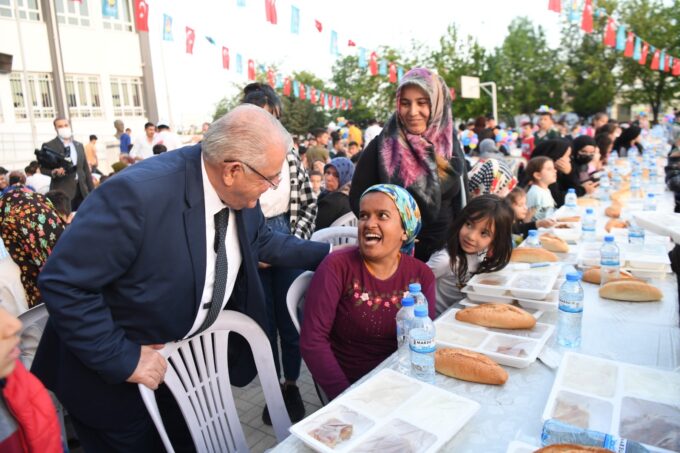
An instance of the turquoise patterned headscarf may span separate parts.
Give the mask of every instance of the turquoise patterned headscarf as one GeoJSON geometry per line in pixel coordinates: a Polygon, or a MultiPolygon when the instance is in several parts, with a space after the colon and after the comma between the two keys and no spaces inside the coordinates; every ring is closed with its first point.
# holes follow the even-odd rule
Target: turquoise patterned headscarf
{"type": "Polygon", "coordinates": [[[407,254],[412,255],[414,250],[415,240],[421,228],[421,216],[419,208],[416,202],[409,192],[403,188],[399,186],[391,184],[376,184],[365,190],[361,196],[362,199],[366,194],[373,192],[380,192],[389,196],[394,202],[400,214],[402,225],[406,233],[407,237],[401,248],[401,252],[407,254]]]}

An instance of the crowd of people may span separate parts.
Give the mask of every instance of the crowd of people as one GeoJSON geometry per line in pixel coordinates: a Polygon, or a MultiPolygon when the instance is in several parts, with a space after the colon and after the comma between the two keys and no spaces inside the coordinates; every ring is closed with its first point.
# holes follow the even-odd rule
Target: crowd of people
{"type": "MultiPolygon", "coordinates": [[[[598,188],[597,176],[614,151],[623,157],[651,131],[644,117],[623,125],[600,112],[587,126],[554,123],[552,110],[542,107],[515,131],[500,127],[490,115],[455,126],[448,87],[440,76],[425,68],[413,68],[399,81],[394,111],[383,125],[372,119],[363,132],[355,122],[343,118],[304,137],[292,137],[279,122],[283,103],[269,85],[254,83],[244,88],[241,105],[205,127],[197,143],[187,146],[164,124],[147,123],[137,140],[117,121],[121,158],[112,175],[100,175],[95,136],[84,146],[73,139],[68,119],[54,119],[56,137],[43,146],[59,154],[61,165],[47,169],[47,161],[31,162],[24,172],[0,171],[0,264],[12,271],[3,272],[0,318],[0,378],[7,378],[0,406],[0,431],[1,451],[19,451],[23,442],[44,442],[44,451],[54,451],[54,419],[41,418],[44,428],[37,433],[13,409],[17,398],[6,391],[17,379],[30,380],[40,396],[46,387],[64,404],[84,451],[146,451],[160,449],[160,441],[135,384],[154,388],[170,437],[179,450],[191,450],[192,444],[178,406],[162,381],[168,365],[158,351],[164,343],[194,337],[209,328],[224,308],[249,315],[268,335],[285,405],[292,421],[303,419],[306,411],[297,384],[303,358],[324,393],[333,399],[397,349],[395,315],[410,284],[421,285],[432,319],[463,298],[462,288],[474,274],[498,271],[508,264],[513,246],[512,235],[526,236],[529,229],[552,226],[551,213],[562,204],[569,189],[584,197],[598,188]],[[15,358],[19,329],[15,316],[44,302],[50,315],[33,363],[31,375],[15,358]],[[335,247],[310,240],[313,233],[354,212],[358,225],[357,245],[335,247]],[[286,307],[286,295],[294,279],[306,269],[316,271],[309,286],[299,335],[286,307]]],[[[230,383],[242,387],[255,377],[253,357],[242,337],[229,340],[230,383]]],[[[670,188],[680,194],[680,111],[667,134],[672,147],[666,174],[670,188]]],[[[20,403],[28,407],[52,404],[41,397],[20,403]]],[[[272,424],[267,407],[263,408],[262,422],[272,424]]]]}

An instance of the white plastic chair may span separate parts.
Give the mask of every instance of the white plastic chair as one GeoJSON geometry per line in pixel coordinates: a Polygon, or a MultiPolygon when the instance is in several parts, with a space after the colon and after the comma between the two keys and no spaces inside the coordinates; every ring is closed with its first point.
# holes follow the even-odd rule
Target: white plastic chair
{"type": "Polygon", "coordinates": [[[358,236],[358,228],[355,226],[333,226],[321,229],[314,232],[311,238],[312,241],[325,242],[335,245],[348,244],[356,244],[358,236]]]}
{"type": "MultiPolygon", "coordinates": [[[[235,405],[230,383],[228,368],[228,334],[235,331],[247,340],[253,353],[260,381],[277,439],[281,442],[287,437],[291,423],[285,407],[273,360],[269,339],[257,323],[243,313],[227,310],[222,312],[212,326],[197,336],[165,345],[159,352],[168,360],[168,368],[164,380],[180,407],[198,452],[249,452],[248,447],[235,405]]],[[[155,424],[166,450],[170,453],[174,451],[162,421],[153,391],[140,383],[139,388],[143,400],[155,424]]]]}
{"type": "Polygon", "coordinates": [[[358,224],[358,219],[354,213],[350,211],[335,220],[329,227],[342,226],[352,226],[356,227],[358,224]]]}
{"type": "MultiPolygon", "coordinates": [[[[297,277],[290,286],[287,295],[287,306],[291,320],[299,333],[301,329],[298,313],[303,310],[306,293],[314,274],[314,271],[306,271],[297,277]]],[[[325,393],[314,380],[315,388],[320,401],[324,406],[329,403],[329,399],[325,393]]]]}

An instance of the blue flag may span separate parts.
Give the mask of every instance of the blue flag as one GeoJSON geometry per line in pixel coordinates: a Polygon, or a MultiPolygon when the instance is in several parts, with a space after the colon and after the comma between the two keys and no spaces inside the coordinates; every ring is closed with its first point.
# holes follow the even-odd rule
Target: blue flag
{"type": "Polygon", "coordinates": [[[215,45],[215,41],[212,37],[208,36],[205,36],[206,39],[210,44],[215,45]]]}
{"type": "Polygon", "coordinates": [[[569,8],[569,20],[572,22],[578,22],[581,18],[581,13],[579,9],[578,1],[577,0],[573,0],[570,7],[569,8]]]}
{"type": "Polygon", "coordinates": [[[105,17],[110,17],[118,19],[118,0],[102,0],[102,15],[105,17]]]}
{"type": "Polygon", "coordinates": [[[387,75],[387,60],[383,59],[381,59],[379,69],[379,74],[382,75],[387,75]]]}
{"type": "Polygon", "coordinates": [[[237,0],[237,6],[241,7],[245,7],[246,5],[246,0],[237,0]]]}
{"type": "Polygon", "coordinates": [[[636,36],[633,57],[631,57],[635,60],[640,60],[641,56],[641,40],[640,38],[636,36]]]}
{"type": "Polygon", "coordinates": [[[362,47],[359,48],[359,53],[358,64],[359,68],[366,68],[367,66],[366,49],[362,47]]]}
{"type": "Polygon", "coordinates": [[[275,89],[282,89],[283,87],[283,78],[281,74],[277,74],[276,77],[275,89]]]}
{"type": "Polygon", "coordinates": [[[333,56],[339,55],[338,46],[338,36],[336,31],[331,31],[330,52],[333,56]]]}
{"type": "Polygon", "coordinates": [[[163,40],[168,41],[173,41],[172,26],[172,17],[164,13],[163,18],[163,40]]]}
{"type": "Polygon", "coordinates": [[[243,72],[243,59],[241,54],[237,54],[236,57],[236,72],[240,74],[244,73],[243,72]]]}
{"type": "Polygon", "coordinates": [[[624,51],[625,50],[626,42],[626,32],[625,25],[621,24],[618,28],[617,32],[616,43],[616,50],[620,51],[624,51]]]}
{"type": "Polygon", "coordinates": [[[659,67],[659,71],[663,72],[665,69],[665,50],[661,50],[660,56],[659,67]]]}
{"type": "Polygon", "coordinates": [[[400,65],[398,68],[398,77],[397,79],[398,81],[402,79],[403,77],[404,72],[402,67],[400,65]]]}
{"type": "Polygon", "coordinates": [[[299,34],[299,10],[296,6],[292,6],[291,9],[291,33],[295,34],[299,34]]]}
{"type": "Polygon", "coordinates": [[[299,98],[300,92],[300,85],[298,81],[293,81],[293,88],[294,96],[297,98],[299,98]]]}

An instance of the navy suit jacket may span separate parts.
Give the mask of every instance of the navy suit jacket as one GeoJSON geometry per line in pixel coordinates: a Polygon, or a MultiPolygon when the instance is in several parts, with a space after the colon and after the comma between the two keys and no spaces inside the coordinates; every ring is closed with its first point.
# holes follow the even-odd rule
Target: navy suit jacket
{"type": "MultiPolygon", "coordinates": [[[[166,343],[183,338],[192,326],[199,307],[205,279],[206,251],[205,212],[201,168],[200,144],[148,159],[127,169],[108,180],[85,200],[73,222],[58,241],[39,278],[39,286],[50,317],[31,369],[74,416],[95,428],[115,429],[147,415],[136,385],[124,382],[133,372],[140,357],[140,345],[166,343]]],[[[258,261],[297,268],[314,269],[328,253],[330,245],[300,240],[292,235],[273,233],[266,225],[259,205],[254,208],[235,211],[242,261],[235,286],[226,308],[245,313],[267,330],[264,297],[257,270],[258,261]]],[[[250,351],[244,339],[234,334],[230,336],[229,365],[233,385],[246,385],[256,373],[250,351]]]]}

